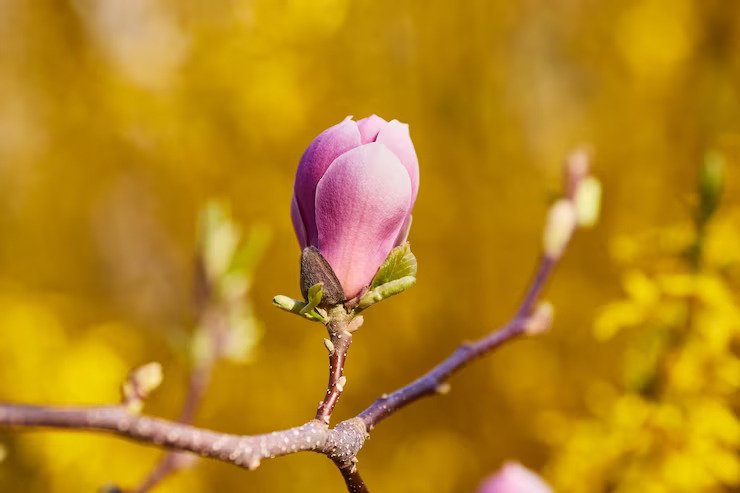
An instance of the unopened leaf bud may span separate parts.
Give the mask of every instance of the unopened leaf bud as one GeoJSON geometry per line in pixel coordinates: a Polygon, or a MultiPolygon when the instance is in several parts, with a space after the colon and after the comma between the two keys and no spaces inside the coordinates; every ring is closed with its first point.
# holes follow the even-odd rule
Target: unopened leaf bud
{"type": "Polygon", "coordinates": [[[566,195],[570,198],[574,197],[579,184],[589,175],[590,167],[590,158],[588,150],[581,148],[571,153],[566,160],[565,169],[565,181],[566,195]]]}
{"type": "Polygon", "coordinates": [[[284,295],[278,295],[273,298],[273,304],[279,308],[287,311],[296,312],[303,308],[304,303],[284,295]]]}
{"type": "Polygon", "coordinates": [[[530,336],[542,334],[550,330],[554,316],[554,308],[552,304],[548,302],[541,302],[535,309],[531,316],[526,321],[524,329],[525,333],[530,336]]]}
{"type": "Polygon", "coordinates": [[[549,211],[547,221],[544,229],[543,240],[543,249],[546,256],[553,258],[559,258],[562,254],[574,231],[577,223],[576,211],[571,201],[564,199],[560,199],[552,205],[549,211]]]}
{"type": "Polygon", "coordinates": [[[574,199],[578,226],[585,227],[592,227],[597,223],[599,216],[601,203],[602,189],[601,184],[598,179],[591,177],[587,177],[578,185],[574,199]]]}
{"type": "Polygon", "coordinates": [[[157,362],[151,362],[135,369],[129,374],[128,378],[122,387],[123,400],[132,412],[139,412],[143,405],[143,401],[161,384],[163,377],[161,364],[157,362]]]}
{"type": "Polygon", "coordinates": [[[323,341],[325,346],[327,350],[330,354],[333,354],[335,349],[334,346],[334,345],[328,338],[324,338],[323,341]]]}

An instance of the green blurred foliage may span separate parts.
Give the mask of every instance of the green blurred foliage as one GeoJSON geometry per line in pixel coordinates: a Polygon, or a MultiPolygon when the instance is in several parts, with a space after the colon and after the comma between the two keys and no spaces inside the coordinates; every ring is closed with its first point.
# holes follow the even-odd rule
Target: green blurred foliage
{"type": "MultiPolygon", "coordinates": [[[[326,364],[320,327],[272,308],[273,294],[298,294],[298,250],[288,214],[293,174],[302,151],[315,134],[349,114],[359,117],[372,113],[409,122],[421,163],[421,189],[410,239],[420,263],[417,286],[370,311],[353,347],[347,370],[348,382],[336,418],[354,415],[380,394],[409,381],[449,352],[460,340],[481,335],[510,316],[534,265],[547,198],[559,187],[561,159],[575,144],[591,143],[605,195],[602,224],[577,238],[548,293],[557,308],[555,331],[544,337],[518,343],[475,365],[453,381],[451,394],[411,406],[378,428],[359,458],[367,480],[378,492],[470,492],[481,478],[510,456],[538,469],[551,453],[553,427],[542,427],[542,415],[579,416],[587,410],[582,393],[596,379],[618,379],[627,336],[594,342],[590,326],[598,307],[620,296],[619,268],[608,254],[609,248],[630,249],[628,238],[691,215],[695,172],[706,148],[715,148],[728,158],[725,208],[738,204],[737,164],[740,147],[740,7],[728,0],[529,0],[525,1],[247,0],[0,0],[0,399],[38,403],[114,402],[129,368],[154,359],[164,363],[165,379],[145,409],[175,418],[182,400],[189,362],[172,348],[173,335],[192,331],[197,324],[193,290],[198,211],[211,196],[223,197],[239,225],[268,224],[273,238],[250,286],[250,296],[265,331],[248,364],[219,363],[197,424],[226,431],[252,433],[294,425],[311,417],[326,381],[326,364]]],[[[137,482],[161,453],[111,437],[56,432],[1,435],[0,491],[86,492],[107,481],[137,482]]],[[[335,469],[324,457],[302,454],[265,463],[253,474],[207,460],[165,484],[160,491],[343,491],[335,469]]],[[[715,245],[737,266],[740,243],[736,213],[715,245]]],[[[670,233],[654,241],[673,241],[670,233]]]]}

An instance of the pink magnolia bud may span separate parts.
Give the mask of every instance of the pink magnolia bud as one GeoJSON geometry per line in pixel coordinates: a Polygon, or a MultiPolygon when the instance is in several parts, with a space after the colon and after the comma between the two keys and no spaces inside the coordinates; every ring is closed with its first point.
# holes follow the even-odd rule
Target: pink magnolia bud
{"type": "Polygon", "coordinates": [[[552,489],[536,474],[516,462],[508,462],[496,473],[484,481],[476,493],[552,493],[552,489]]]}
{"type": "Polygon", "coordinates": [[[408,126],[396,120],[388,122],[375,115],[355,122],[350,117],[321,133],[304,152],[297,171],[291,208],[291,217],[301,248],[315,246],[329,263],[341,284],[347,300],[354,297],[369,283],[393,247],[405,241],[405,232],[418,191],[419,179],[418,160],[409,135],[408,126]]]}

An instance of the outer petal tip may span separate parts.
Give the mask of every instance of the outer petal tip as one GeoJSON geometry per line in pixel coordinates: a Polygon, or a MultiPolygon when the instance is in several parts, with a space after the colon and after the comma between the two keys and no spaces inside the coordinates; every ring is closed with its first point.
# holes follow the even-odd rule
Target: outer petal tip
{"type": "Polygon", "coordinates": [[[415,201],[418,193],[419,183],[419,169],[418,160],[414,146],[410,137],[409,126],[396,120],[393,120],[383,127],[379,132],[375,141],[386,145],[398,158],[407,170],[411,181],[412,189],[412,206],[415,201]]]}
{"type": "Polygon", "coordinates": [[[381,129],[389,123],[382,118],[374,114],[357,121],[357,125],[361,135],[362,143],[365,144],[370,143],[375,141],[381,129]]]}

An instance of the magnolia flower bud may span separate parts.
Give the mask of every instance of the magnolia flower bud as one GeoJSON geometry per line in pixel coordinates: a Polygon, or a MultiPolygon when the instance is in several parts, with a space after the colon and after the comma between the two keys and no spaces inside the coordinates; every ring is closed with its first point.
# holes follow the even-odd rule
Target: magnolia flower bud
{"type": "MultiPolygon", "coordinates": [[[[405,241],[412,210],[418,191],[419,180],[418,161],[409,134],[407,125],[395,120],[388,122],[374,115],[356,122],[349,118],[324,131],[309,145],[302,158],[297,171],[291,208],[293,224],[301,248],[314,247],[329,264],[342,288],[344,299],[350,299],[356,296],[367,286],[393,247],[405,241]]],[[[324,282],[327,293],[331,293],[331,276],[317,274],[304,284],[324,282]]]]}
{"type": "Polygon", "coordinates": [[[484,481],[476,493],[552,493],[552,489],[537,475],[516,462],[508,462],[496,473],[484,481]]]}

